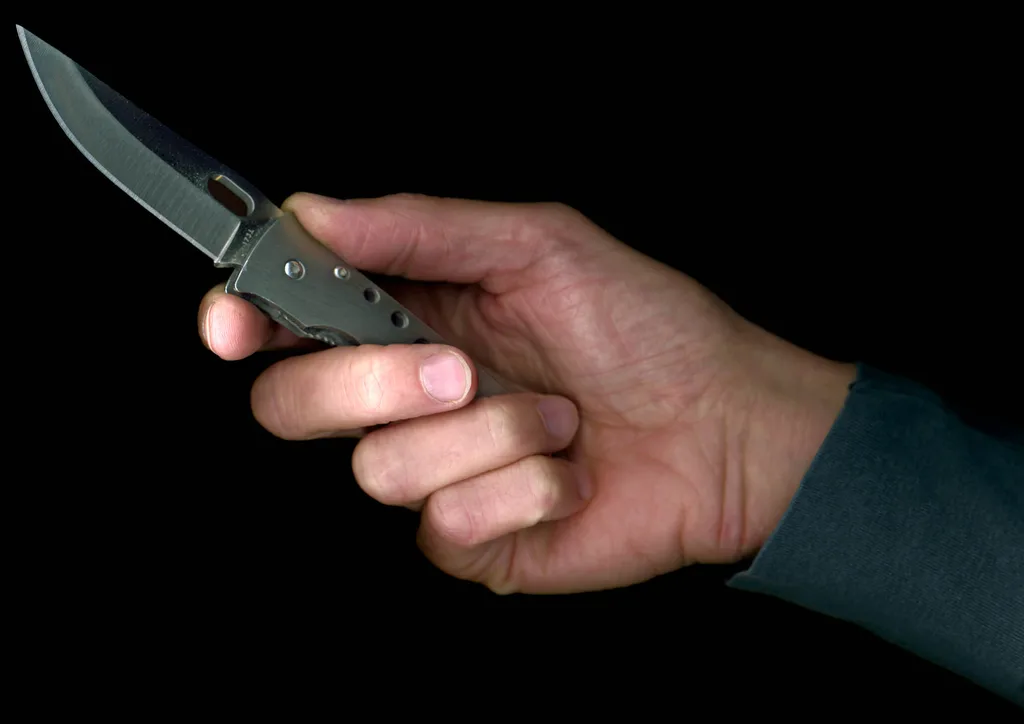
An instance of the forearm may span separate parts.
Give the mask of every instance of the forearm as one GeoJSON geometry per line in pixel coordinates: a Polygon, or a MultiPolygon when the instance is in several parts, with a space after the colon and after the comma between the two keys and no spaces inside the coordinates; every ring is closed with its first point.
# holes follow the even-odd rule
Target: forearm
{"type": "Polygon", "coordinates": [[[733,578],[730,586],[765,593],[857,624],[1018,703],[1024,704],[1024,448],[986,435],[963,424],[931,391],[862,366],[841,412],[810,467],[784,518],[749,570],[733,578]]]}

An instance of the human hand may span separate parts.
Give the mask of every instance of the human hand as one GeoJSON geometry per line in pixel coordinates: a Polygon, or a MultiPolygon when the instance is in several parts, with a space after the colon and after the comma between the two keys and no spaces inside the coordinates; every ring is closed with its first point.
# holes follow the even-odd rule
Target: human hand
{"type": "MultiPolygon", "coordinates": [[[[420,510],[419,544],[429,559],[451,575],[483,583],[496,592],[569,592],[629,585],[695,562],[733,562],[756,551],[776,526],[845,399],[854,368],[815,357],[746,322],[696,281],[625,246],[571,209],[558,205],[499,204],[403,195],[346,202],[299,193],[284,204],[314,236],[360,270],[410,279],[387,291],[455,346],[411,345],[344,347],[316,351],[279,362],[260,375],[252,390],[252,413],[269,432],[289,440],[342,435],[361,435],[352,459],[356,480],[369,495],[382,503],[420,510]],[[532,391],[474,400],[475,362],[532,391]]],[[[200,306],[199,331],[207,347],[226,360],[240,359],[263,349],[309,344],[267,320],[254,306],[217,288],[206,294],[200,306]]]]}

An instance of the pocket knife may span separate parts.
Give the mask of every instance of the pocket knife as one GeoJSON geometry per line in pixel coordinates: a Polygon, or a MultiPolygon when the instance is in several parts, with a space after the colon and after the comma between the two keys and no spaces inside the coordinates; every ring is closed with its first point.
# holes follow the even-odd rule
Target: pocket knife
{"type": "MultiPolygon", "coordinates": [[[[18,34],[36,84],[59,125],[83,155],[121,189],[209,257],[216,267],[232,269],[225,291],[248,300],[275,321],[301,337],[312,338],[333,346],[367,344],[446,343],[437,333],[353,267],[308,234],[293,214],[282,211],[246,180],[157,121],[59,51],[18,25],[18,34]]],[[[478,398],[505,393],[511,387],[478,365],[478,398]]]]}

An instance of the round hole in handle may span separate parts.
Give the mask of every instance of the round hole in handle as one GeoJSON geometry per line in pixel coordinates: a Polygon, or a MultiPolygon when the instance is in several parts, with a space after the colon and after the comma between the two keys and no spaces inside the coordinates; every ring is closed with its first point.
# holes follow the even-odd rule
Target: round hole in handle
{"type": "Polygon", "coordinates": [[[409,320],[407,316],[401,311],[394,311],[391,316],[391,321],[394,326],[398,328],[404,328],[408,326],[409,320]]]}
{"type": "Polygon", "coordinates": [[[379,292],[375,289],[371,288],[364,289],[363,295],[365,300],[370,303],[375,303],[380,300],[380,296],[379,292]]]}

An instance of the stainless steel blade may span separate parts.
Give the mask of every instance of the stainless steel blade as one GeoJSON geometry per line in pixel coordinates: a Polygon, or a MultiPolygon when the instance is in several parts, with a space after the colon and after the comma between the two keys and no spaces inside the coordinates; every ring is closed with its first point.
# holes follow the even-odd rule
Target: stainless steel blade
{"type": "Polygon", "coordinates": [[[34,78],[48,106],[61,127],[82,153],[102,172],[129,195],[215,261],[220,263],[241,226],[248,228],[281,215],[281,211],[235,172],[200,150],[144,112],[62,53],[18,25],[19,37],[34,78]],[[213,196],[210,189],[211,181],[224,185],[243,201],[246,208],[235,214],[213,196]]]}

